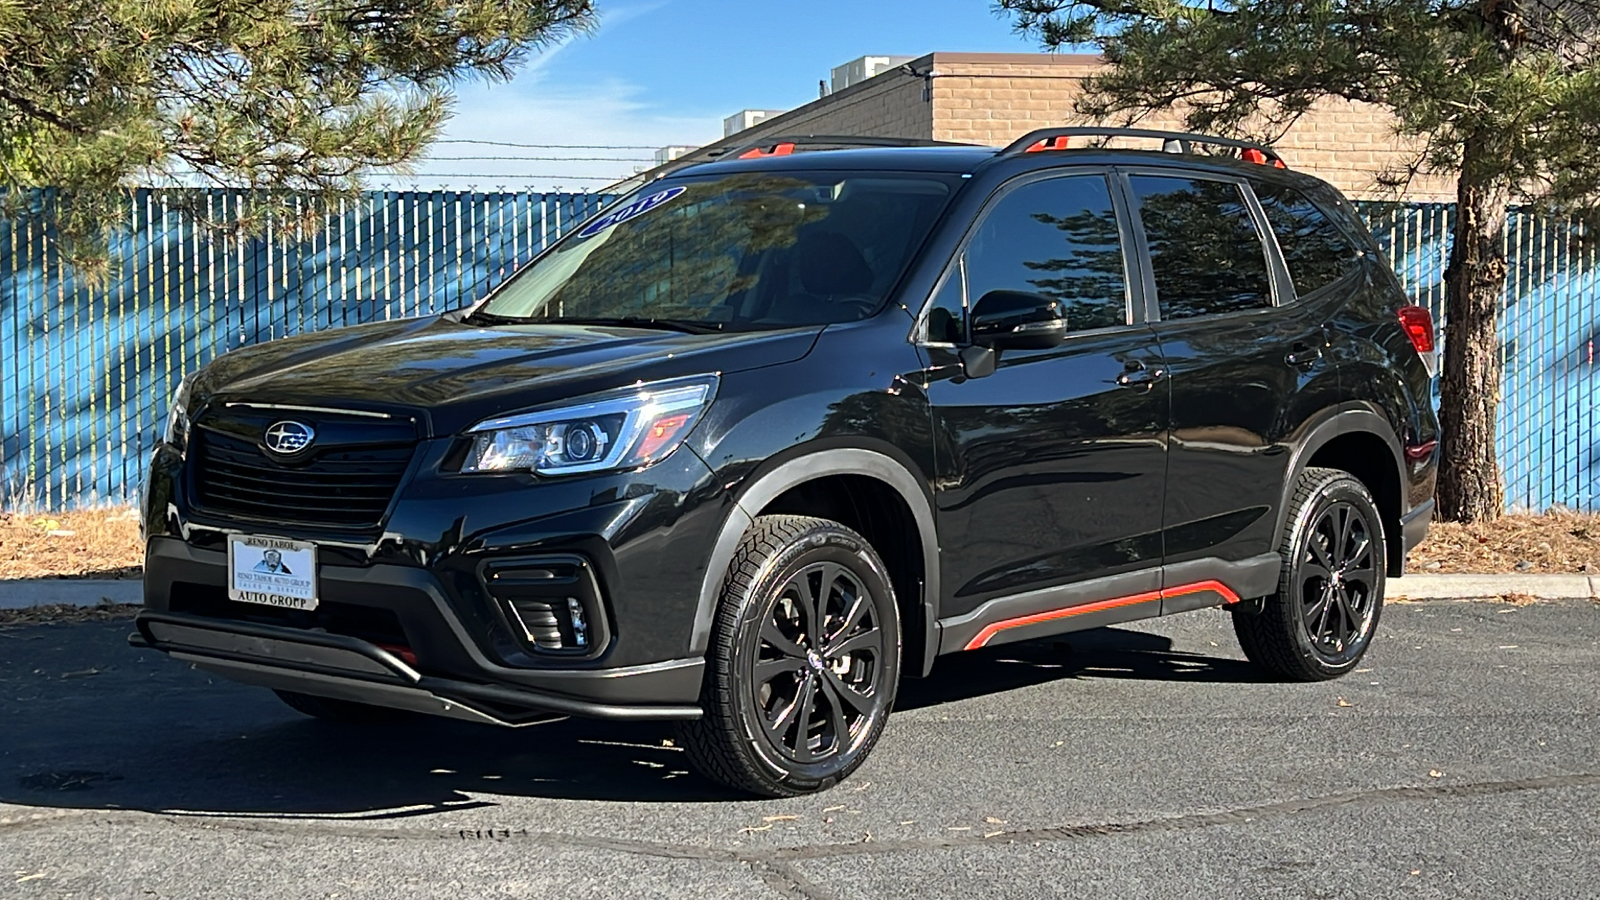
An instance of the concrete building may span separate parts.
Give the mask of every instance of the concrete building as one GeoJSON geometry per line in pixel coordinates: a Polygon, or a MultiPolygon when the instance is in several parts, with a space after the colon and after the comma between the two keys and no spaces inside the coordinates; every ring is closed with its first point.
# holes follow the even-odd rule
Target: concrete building
{"type": "Polygon", "coordinates": [[[724,119],[723,124],[724,137],[728,138],[747,130],[769,119],[783,114],[785,110],[765,109],[746,109],[724,119]]]}
{"type": "MultiPolygon", "coordinates": [[[[1073,110],[1085,78],[1104,65],[1098,56],[1058,54],[987,54],[938,52],[882,68],[879,73],[788,112],[748,110],[729,120],[744,122],[735,140],[722,140],[690,155],[735,144],[748,144],[768,136],[816,134],[918,138],[1003,146],[1030,130],[1053,125],[1086,124],[1073,110]]],[[[1353,198],[1396,198],[1395,194],[1377,183],[1379,173],[1411,162],[1417,144],[1394,136],[1391,118],[1382,109],[1341,101],[1320,103],[1275,144],[1290,166],[1328,180],[1353,198]]],[[[1400,197],[1411,200],[1454,200],[1453,181],[1421,177],[1400,197]]],[[[1182,130],[1181,114],[1169,112],[1148,116],[1139,124],[1143,127],[1182,130]]]]}
{"type": "Polygon", "coordinates": [[[913,56],[873,56],[869,55],[832,68],[830,81],[831,87],[830,93],[835,93],[874,77],[890,69],[915,60],[913,56]]]}
{"type": "Polygon", "coordinates": [[[692,152],[698,148],[692,145],[671,145],[657,149],[654,153],[654,158],[656,165],[663,165],[678,159],[692,152]]]}

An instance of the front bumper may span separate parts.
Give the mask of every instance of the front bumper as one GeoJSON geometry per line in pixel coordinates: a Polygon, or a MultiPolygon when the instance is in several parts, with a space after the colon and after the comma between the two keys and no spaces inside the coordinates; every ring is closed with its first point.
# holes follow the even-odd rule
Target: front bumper
{"type": "MultiPolygon", "coordinates": [[[[235,680],[287,690],[513,725],[551,713],[626,719],[697,719],[704,660],[690,649],[694,619],[709,548],[730,503],[697,456],[683,451],[644,471],[548,481],[526,477],[443,478],[432,472],[442,448],[424,444],[419,474],[402,486],[382,528],[363,535],[316,530],[290,523],[225,519],[193,508],[178,454],[160,447],[152,462],[145,500],[145,605],[134,644],[164,651],[235,680]],[[316,542],[318,549],[318,608],[312,612],[233,602],[227,598],[227,538],[233,532],[316,542]],[[537,645],[520,605],[546,588],[527,579],[563,565],[582,574],[574,593],[591,628],[586,645],[537,645]]],[[[539,641],[568,639],[542,631],[539,641]]]]}
{"type": "Polygon", "coordinates": [[[317,615],[214,599],[225,595],[226,553],[197,549],[179,540],[156,537],[149,542],[146,559],[146,610],[137,617],[133,645],[160,650],[233,680],[281,689],[506,724],[521,724],[534,711],[617,719],[695,719],[704,659],[684,658],[627,666],[576,668],[522,668],[494,659],[471,634],[436,577],[427,570],[404,566],[324,567],[320,574],[321,603],[317,615]]]}
{"type": "Polygon", "coordinates": [[[569,679],[559,686],[588,696],[475,683],[425,675],[385,648],[353,637],[195,616],[144,612],[136,620],[137,631],[129,638],[133,646],[160,650],[205,670],[243,683],[511,727],[539,723],[560,715],[636,720],[673,720],[698,718],[702,711],[694,705],[638,704],[640,693],[673,693],[673,684],[687,678],[698,685],[699,661],[652,666],[626,672],[618,670],[589,673],[587,678],[569,679]]]}

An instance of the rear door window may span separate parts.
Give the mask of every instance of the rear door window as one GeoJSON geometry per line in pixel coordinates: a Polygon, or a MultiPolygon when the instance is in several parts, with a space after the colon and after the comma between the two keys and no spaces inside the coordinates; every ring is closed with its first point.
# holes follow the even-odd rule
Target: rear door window
{"type": "Polygon", "coordinates": [[[1352,242],[1310,199],[1296,189],[1282,185],[1258,183],[1253,186],[1281,250],[1297,294],[1303,296],[1329,284],[1358,268],[1361,257],[1352,242]]]}
{"type": "Polygon", "coordinates": [[[1128,179],[1148,245],[1162,320],[1170,320],[1267,308],[1273,305],[1271,285],[1264,244],[1246,203],[1242,184],[1184,176],[1133,174],[1128,179]]]}

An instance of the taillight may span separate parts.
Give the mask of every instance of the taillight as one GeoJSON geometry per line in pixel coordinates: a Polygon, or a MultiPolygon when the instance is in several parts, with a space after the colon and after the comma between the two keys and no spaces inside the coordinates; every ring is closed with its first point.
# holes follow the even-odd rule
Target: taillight
{"type": "Polygon", "coordinates": [[[1419,354],[1427,355],[1435,350],[1435,332],[1431,313],[1424,307],[1416,305],[1409,305],[1400,308],[1397,313],[1402,327],[1419,354]]]}

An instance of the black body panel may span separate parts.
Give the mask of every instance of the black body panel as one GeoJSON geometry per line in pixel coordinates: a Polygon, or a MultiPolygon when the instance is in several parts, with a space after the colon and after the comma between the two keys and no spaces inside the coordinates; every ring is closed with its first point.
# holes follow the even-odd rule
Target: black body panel
{"type": "Polygon", "coordinates": [[[1115,380],[1135,361],[1151,369],[1163,365],[1162,355],[1148,326],[1135,326],[1069,339],[1055,350],[1005,352],[993,374],[980,378],[963,378],[959,357],[945,348],[928,348],[931,359],[929,392],[939,449],[938,521],[941,534],[965,536],[946,545],[943,574],[948,600],[940,607],[945,616],[963,615],[990,598],[1161,564],[1161,526],[1168,400],[1161,386],[1119,385],[1115,380]]]}
{"type": "Polygon", "coordinates": [[[1292,457],[1291,442],[1295,429],[1313,413],[1340,400],[1338,372],[1321,351],[1326,340],[1317,308],[1292,307],[1231,316],[1160,323],[1155,328],[1170,376],[1167,383],[1172,405],[1164,526],[1166,561],[1171,564],[1205,556],[1240,559],[1272,550],[1277,540],[1276,513],[1292,457]],[[1301,364],[1287,362],[1288,357],[1317,353],[1301,364]]]}

